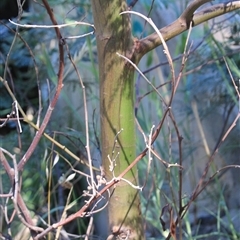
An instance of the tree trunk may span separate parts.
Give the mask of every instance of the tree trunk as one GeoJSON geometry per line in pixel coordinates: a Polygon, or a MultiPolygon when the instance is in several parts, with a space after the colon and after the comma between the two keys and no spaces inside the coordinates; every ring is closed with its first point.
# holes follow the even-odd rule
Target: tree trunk
{"type": "MultiPolygon", "coordinates": [[[[116,177],[124,170],[135,157],[136,146],[135,141],[134,106],[134,69],[121,58],[116,55],[116,51],[126,56],[130,53],[133,48],[133,40],[131,32],[131,24],[129,15],[118,15],[127,8],[125,0],[97,0],[99,1],[92,0],[92,6],[94,21],[96,32],[100,83],[100,99],[101,131],[102,161],[107,180],[110,181],[113,177],[113,172],[109,170],[110,163],[109,158],[117,164],[114,168],[114,173],[116,177]]],[[[128,236],[128,239],[144,239],[140,209],[140,203],[137,190],[124,181],[120,181],[116,186],[113,194],[109,200],[107,219],[109,228],[107,234],[109,239],[113,239],[117,236],[124,238],[128,236]]],[[[123,177],[132,183],[137,185],[137,169],[135,167],[123,177]]]]}

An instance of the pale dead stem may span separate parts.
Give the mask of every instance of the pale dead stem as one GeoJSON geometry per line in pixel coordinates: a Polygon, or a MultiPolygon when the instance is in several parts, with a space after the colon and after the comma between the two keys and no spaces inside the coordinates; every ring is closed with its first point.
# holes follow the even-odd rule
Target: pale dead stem
{"type": "MultiPolygon", "coordinates": [[[[57,28],[59,29],[64,27],[68,27],[74,25],[80,25],[92,27],[94,30],[94,25],[90,24],[85,22],[75,21],[71,23],[64,24],[48,25],[39,25],[21,24],[17,23],[11,20],[9,20],[9,22],[19,27],[28,28],[43,28],[47,29],[52,28],[57,28]]],[[[89,35],[93,35],[95,31],[95,30],[92,31],[88,33],[76,36],[72,36],[61,38],[65,40],[70,39],[74,39],[81,38],[85,37],[89,35]]]]}
{"type": "Polygon", "coordinates": [[[13,21],[9,19],[9,23],[10,22],[15,25],[18,26],[25,28],[48,28],[46,29],[53,28],[59,28],[59,29],[61,28],[70,26],[75,25],[75,26],[78,25],[82,25],[89,26],[93,28],[94,28],[94,25],[90,24],[85,22],[75,21],[71,23],[64,24],[48,25],[38,25],[24,24],[20,24],[13,21]]]}
{"type": "Polygon", "coordinates": [[[85,87],[79,71],[71,55],[67,45],[66,45],[68,56],[74,68],[75,72],[76,72],[83,92],[84,116],[85,122],[86,145],[85,147],[87,152],[87,156],[90,173],[91,179],[91,188],[93,192],[93,195],[96,195],[96,193],[93,169],[92,160],[90,149],[89,130],[88,112],[87,105],[87,99],[85,87]]]}

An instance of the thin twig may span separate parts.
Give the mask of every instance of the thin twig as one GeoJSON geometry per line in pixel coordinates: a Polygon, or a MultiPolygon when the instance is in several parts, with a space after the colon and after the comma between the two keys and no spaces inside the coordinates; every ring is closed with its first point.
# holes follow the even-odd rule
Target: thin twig
{"type": "MultiPolygon", "coordinates": [[[[49,25],[37,25],[21,24],[17,23],[9,19],[9,22],[17,26],[19,26],[25,28],[53,28],[57,29],[56,28],[60,29],[61,28],[70,26],[75,25],[82,25],[89,26],[93,28],[94,28],[94,25],[84,22],[75,21],[71,23],[62,24],[58,24],[55,22],[57,24],[49,25]]],[[[54,23],[53,20],[52,22],[54,23]]],[[[51,15],[53,15],[52,13],[51,15]]]]}
{"type": "Polygon", "coordinates": [[[88,240],[89,238],[89,236],[93,228],[93,216],[91,216],[90,219],[90,221],[89,221],[87,229],[85,238],[84,239],[84,240],[88,240]]]}
{"type": "Polygon", "coordinates": [[[68,56],[74,68],[79,80],[83,93],[84,114],[85,126],[86,142],[86,146],[85,146],[87,154],[88,164],[89,164],[89,168],[91,179],[91,186],[93,193],[93,195],[96,195],[95,183],[93,169],[92,159],[90,149],[89,129],[88,111],[87,102],[86,90],[80,73],[72,57],[68,48],[67,44],[66,43],[66,47],[68,54],[68,56]]]}

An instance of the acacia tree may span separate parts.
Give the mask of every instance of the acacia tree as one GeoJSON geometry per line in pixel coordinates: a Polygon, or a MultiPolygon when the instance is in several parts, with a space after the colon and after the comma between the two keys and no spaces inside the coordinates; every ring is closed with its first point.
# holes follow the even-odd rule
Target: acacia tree
{"type": "MultiPolygon", "coordinates": [[[[112,161],[116,160],[115,175],[121,177],[125,173],[124,178],[137,186],[137,176],[136,165],[133,167],[133,161],[135,157],[136,148],[135,143],[134,99],[134,73],[135,69],[130,63],[116,55],[117,52],[123,55],[137,65],[142,56],[163,43],[156,32],[140,40],[134,38],[132,34],[130,14],[126,14],[120,15],[120,13],[129,10],[125,0],[110,1],[106,0],[98,1],[92,0],[92,7],[96,32],[99,68],[100,90],[101,130],[102,161],[108,181],[112,178],[112,172],[109,168],[109,156],[112,161]],[[113,146],[117,138],[117,142],[113,153],[113,146]],[[129,165],[132,165],[131,169],[127,171],[129,165]]],[[[130,237],[127,239],[145,239],[141,225],[141,217],[139,207],[140,203],[137,194],[137,190],[122,180],[117,186],[111,199],[108,208],[108,221],[109,231],[116,235],[122,234],[130,237]]],[[[195,14],[194,12],[201,6],[210,0],[195,0],[190,4],[176,21],[160,30],[164,41],[168,40],[187,30],[191,23],[194,27],[205,21],[231,11],[236,10],[239,6],[239,2],[237,1],[226,4],[219,4],[205,9],[195,14]]],[[[159,131],[159,127],[153,135],[152,142],[153,143],[159,131]]],[[[145,150],[140,154],[141,158],[148,152],[145,150]]],[[[167,107],[171,107],[172,98],[167,104],[167,107]]],[[[174,91],[174,82],[172,85],[172,91],[174,91]]]]}
{"type": "MultiPolygon", "coordinates": [[[[106,221],[107,229],[103,234],[105,238],[112,239],[120,237],[124,239],[145,239],[142,224],[142,219],[140,210],[139,192],[138,181],[136,163],[145,156],[157,137],[167,114],[171,114],[171,106],[178,81],[172,72],[171,97],[165,104],[166,110],[156,129],[152,134],[147,147],[136,158],[136,145],[134,103],[134,77],[135,67],[143,56],[150,51],[193,26],[194,27],[210,19],[240,8],[240,1],[232,1],[228,3],[214,5],[196,13],[195,11],[210,0],[195,0],[188,6],[176,21],[161,29],[159,33],[154,33],[140,40],[133,37],[132,33],[130,12],[125,0],[92,0],[91,5],[93,14],[99,67],[100,97],[101,140],[103,175],[108,182],[100,192],[93,190],[92,196],[80,210],[61,221],[50,226],[45,230],[35,227],[21,196],[20,192],[16,192],[13,199],[19,199],[15,203],[23,214],[27,226],[31,229],[32,235],[35,239],[39,239],[50,231],[72,221],[78,217],[84,217],[94,203],[111,188],[112,194],[108,201],[106,221]]],[[[61,148],[65,148],[49,137],[44,131],[50,118],[62,88],[64,64],[64,41],[59,28],[55,27],[55,31],[59,42],[59,60],[58,83],[55,95],[49,106],[49,108],[41,125],[29,148],[14,170],[21,172],[31,156],[43,134],[61,148]]],[[[190,204],[195,199],[190,199],[189,203],[185,208],[181,205],[181,193],[177,219],[170,224],[174,231],[190,204]]],[[[0,159],[13,185],[14,177],[12,171],[0,148],[0,159]]],[[[52,11],[47,1],[43,0],[44,4],[53,24],[58,24],[52,11]]],[[[25,121],[33,126],[22,110],[21,112],[25,121]]],[[[196,192],[195,197],[203,190],[198,186],[200,190],[196,192]]],[[[89,153],[89,163],[91,161],[89,153]]],[[[0,78],[5,84],[4,79],[0,78]]]]}

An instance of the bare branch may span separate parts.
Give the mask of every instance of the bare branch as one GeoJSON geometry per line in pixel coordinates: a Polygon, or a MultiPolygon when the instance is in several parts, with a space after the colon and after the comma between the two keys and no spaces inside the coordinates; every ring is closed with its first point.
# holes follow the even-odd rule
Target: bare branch
{"type": "Polygon", "coordinates": [[[8,175],[8,176],[12,184],[14,180],[14,169],[10,167],[10,166],[4,154],[2,153],[6,151],[5,150],[1,148],[0,149],[0,162],[3,166],[5,170],[8,175]]]}
{"type": "MultiPolygon", "coordinates": [[[[199,0],[189,5],[189,6],[177,20],[165,27],[159,30],[161,33],[165,41],[169,40],[176,36],[185,31],[189,28],[190,21],[194,22],[193,23],[193,27],[198,25],[208,20],[221,15],[240,9],[240,1],[230,1],[232,2],[218,4],[208,7],[201,11],[193,14],[196,9],[208,1],[206,0],[199,0]]],[[[162,44],[162,42],[157,33],[154,33],[141,40],[136,40],[136,62],[139,62],[142,57],[148,52],[152,50],[158,46],[162,44]]]]}
{"type": "Polygon", "coordinates": [[[184,11],[179,18],[183,20],[183,23],[185,20],[186,25],[189,27],[191,21],[192,21],[194,14],[194,13],[199,7],[208,2],[213,1],[211,0],[196,0],[192,2],[189,5],[184,11]]]}
{"type": "MultiPolygon", "coordinates": [[[[41,126],[25,155],[22,158],[18,165],[18,171],[22,171],[24,166],[31,156],[35,149],[40,139],[43,134],[52,114],[52,112],[58,100],[61,90],[63,86],[62,81],[63,83],[64,63],[64,51],[62,39],[63,41],[60,31],[58,27],[54,27],[55,30],[59,44],[58,43],[59,49],[59,57],[58,78],[58,82],[55,94],[50,104],[41,126]]],[[[43,0],[43,2],[50,17],[52,22],[54,25],[58,25],[56,21],[53,13],[47,1],[43,0]]]]}

